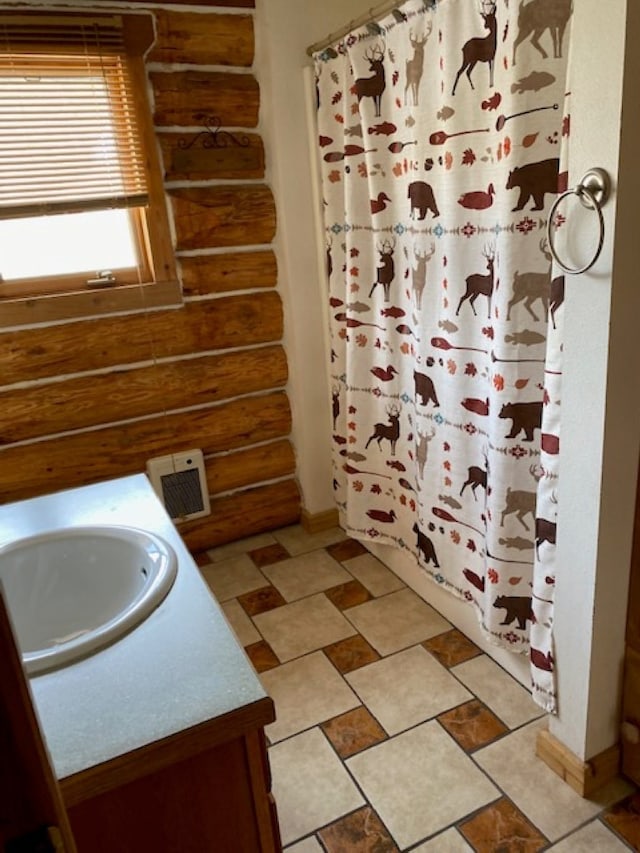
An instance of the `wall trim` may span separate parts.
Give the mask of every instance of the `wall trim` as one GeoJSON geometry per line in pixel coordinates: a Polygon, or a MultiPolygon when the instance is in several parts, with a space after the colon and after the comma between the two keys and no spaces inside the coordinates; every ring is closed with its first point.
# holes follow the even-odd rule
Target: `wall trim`
{"type": "Polygon", "coordinates": [[[339,514],[337,508],[335,508],[318,513],[311,513],[303,508],[301,515],[301,524],[305,531],[312,534],[324,531],[333,527],[339,526],[339,514]]]}
{"type": "Polygon", "coordinates": [[[579,758],[547,730],[543,730],[538,735],[536,746],[536,755],[582,797],[589,798],[596,791],[619,775],[621,755],[620,745],[616,744],[585,762],[579,758]]]}

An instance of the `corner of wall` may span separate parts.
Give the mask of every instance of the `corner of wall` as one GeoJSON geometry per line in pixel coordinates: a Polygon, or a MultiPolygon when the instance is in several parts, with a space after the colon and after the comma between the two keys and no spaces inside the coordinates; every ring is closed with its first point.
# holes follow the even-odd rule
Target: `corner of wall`
{"type": "Polygon", "coordinates": [[[306,510],[313,514],[330,510],[333,506],[330,448],[330,399],[328,380],[328,350],[326,340],[325,304],[322,293],[322,272],[319,264],[317,223],[311,172],[312,167],[307,120],[307,90],[303,74],[307,37],[305,4],[294,7],[279,0],[269,3],[268,15],[264,0],[256,0],[257,57],[257,72],[263,93],[260,121],[261,132],[268,141],[267,179],[273,188],[278,212],[278,228],[275,243],[279,272],[279,288],[283,299],[285,315],[284,343],[289,363],[289,393],[293,415],[293,441],[296,449],[298,477],[306,510]]]}

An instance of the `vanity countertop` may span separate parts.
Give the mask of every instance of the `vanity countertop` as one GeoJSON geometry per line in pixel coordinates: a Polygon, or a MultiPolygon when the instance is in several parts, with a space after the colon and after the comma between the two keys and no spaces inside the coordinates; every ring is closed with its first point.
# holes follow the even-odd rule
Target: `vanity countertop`
{"type": "Polygon", "coordinates": [[[31,691],[57,777],[62,779],[198,725],[222,718],[227,728],[230,714],[267,698],[260,681],[165,510],[144,475],[135,475],[0,506],[0,545],[54,529],[101,524],[117,524],[153,531],[172,545],[178,558],[179,568],[174,586],[162,604],[144,621],[122,639],[82,661],[30,679],[31,691]]]}

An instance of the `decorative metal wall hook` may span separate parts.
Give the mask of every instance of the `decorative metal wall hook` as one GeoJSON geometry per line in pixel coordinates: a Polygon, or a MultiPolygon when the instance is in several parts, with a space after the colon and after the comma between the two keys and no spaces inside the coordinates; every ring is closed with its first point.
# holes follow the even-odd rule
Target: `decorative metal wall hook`
{"type": "Polygon", "coordinates": [[[551,208],[547,223],[547,235],[549,248],[554,260],[563,271],[572,275],[579,275],[589,270],[596,262],[604,245],[605,229],[602,207],[608,200],[611,184],[608,174],[602,168],[593,168],[586,172],[575,188],[570,188],[558,196],[551,208]],[[599,234],[596,249],[589,261],[583,265],[575,268],[568,265],[558,256],[554,243],[554,222],[555,216],[561,201],[575,194],[583,206],[597,214],[599,226],[599,234]]]}
{"type": "Polygon", "coordinates": [[[202,124],[204,129],[197,134],[194,138],[189,141],[183,138],[178,141],[178,147],[183,150],[187,150],[195,145],[200,141],[203,148],[227,148],[232,145],[240,147],[247,147],[251,144],[249,138],[245,135],[239,137],[229,131],[221,129],[221,121],[219,117],[210,115],[202,112],[193,115],[194,122],[202,124]]]}
{"type": "Polygon", "coordinates": [[[592,199],[601,207],[605,205],[608,199],[611,188],[611,182],[607,173],[604,169],[598,168],[592,168],[584,174],[581,180],[576,187],[576,191],[582,204],[589,209],[593,209],[592,199]]]}

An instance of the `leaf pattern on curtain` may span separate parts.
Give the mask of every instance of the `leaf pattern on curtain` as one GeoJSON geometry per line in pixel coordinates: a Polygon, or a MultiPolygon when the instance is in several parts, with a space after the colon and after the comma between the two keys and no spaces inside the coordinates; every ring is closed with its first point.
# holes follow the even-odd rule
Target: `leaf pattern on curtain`
{"type": "Polygon", "coordinates": [[[318,101],[319,153],[322,169],[332,351],[334,486],[343,524],[351,536],[397,546],[413,556],[434,581],[473,605],[492,642],[531,656],[534,696],[547,710],[554,710],[552,623],[560,394],[563,279],[554,276],[546,236],[546,214],[567,180],[559,159],[569,132],[566,77],[571,0],[531,0],[519,3],[468,0],[410,0],[376,24],[361,28],[315,57],[318,101]]]}

